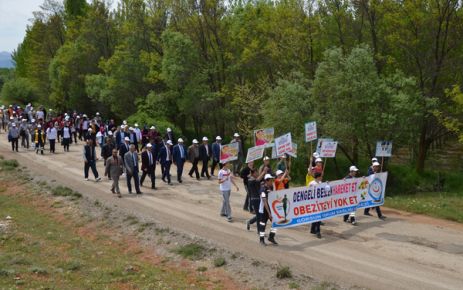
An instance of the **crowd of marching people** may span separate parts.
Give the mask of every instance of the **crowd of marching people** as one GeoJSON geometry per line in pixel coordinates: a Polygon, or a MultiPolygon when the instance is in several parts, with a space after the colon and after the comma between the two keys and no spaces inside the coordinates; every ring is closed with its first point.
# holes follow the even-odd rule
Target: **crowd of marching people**
{"type": "MultiPolygon", "coordinates": [[[[121,125],[116,125],[115,120],[104,120],[98,112],[92,117],[76,112],[59,113],[41,106],[36,109],[29,103],[23,108],[17,105],[1,106],[0,111],[1,130],[8,133],[8,140],[11,144],[11,150],[16,152],[20,149],[33,151],[37,154],[55,154],[57,145],[63,146],[63,152],[68,152],[71,144],[84,143],[82,154],[84,163],[84,179],[88,182],[90,169],[97,183],[101,180],[96,164],[99,159],[104,163],[104,175],[112,181],[111,192],[118,197],[122,197],[119,184],[120,178],[125,178],[129,194],[142,194],[141,188],[148,176],[151,189],[156,190],[156,166],[161,166],[161,181],[172,186],[171,166],[175,164],[177,183],[183,183],[184,165],[188,160],[192,165],[187,175],[198,180],[202,178],[209,179],[217,173],[219,188],[223,198],[220,214],[230,222],[233,220],[230,202],[232,184],[238,192],[239,188],[236,179],[241,177],[246,194],[243,209],[252,213],[253,217],[246,222],[247,231],[256,223],[260,244],[265,245],[266,229],[267,223],[272,221],[271,209],[267,201],[271,192],[289,188],[291,180],[291,157],[287,155],[280,156],[275,167],[271,166],[271,158],[264,156],[262,166],[256,167],[253,161],[243,165],[244,151],[240,135],[235,133],[231,142],[238,142],[238,160],[220,164],[221,137],[217,136],[211,145],[207,136],[201,139],[201,144],[197,139],[193,139],[190,146],[186,146],[182,138],[175,139],[175,134],[169,127],[163,135],[156,127],[146,125],[141,128],[136,123],[131,126],[124,120],[121,125]]],[[[323,161],[315,151],[310,161],[305,186],[312,186],[322,183],[324,170],[323,161]]],[[[313,222],[309,232],[321,239],[321,222],[313,222]]],[[[368,171],[368,175],[380,172],[380,163],[374,157],[368,171]]],[[[353,225],[357,224],[355,212],[343,216],[344,221],[353,225]]],[[[346,179],[355,178],[359,170],[354,164],[349,169],[346,179]]],[[[275,237],[277,230],[271,227],[267,240],[273,244],[277,244],[275,237]]],[[[375,208],[379,219],[385,219],[379,206],[375,208]]],[[[368,209],[364,209],[364,215],[371,215],[368,209]]]]}

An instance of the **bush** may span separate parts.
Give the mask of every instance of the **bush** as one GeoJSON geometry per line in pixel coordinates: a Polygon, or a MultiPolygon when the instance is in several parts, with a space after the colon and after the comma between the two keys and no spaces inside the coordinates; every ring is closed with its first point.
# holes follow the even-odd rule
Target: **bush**
{"type": "Polygon", "coordinates": [[[214,266],[216,267],[220,267],[225,265],[226,263],[226,262],[225,258],[221,257],[216,257],[218,258],[214,259],[214,266]]]}
{"type": "Polygon", "coordinates": [[[19,167],[19,164],[17,160],[11,159],[13,160],[1,160],[0,162],[0,166],[3,170],[7,171],[11,171],[19,167]]]}
{"type": "Polygon", "coordinates": [[[279,279],[291,278],[292,276],[292,274],[290,268],[287,266],[279,266],[277,270],[276,277],[279,279]]]}
{"type": "Polygon", "coordinates": [[[200,245],[195,243],[191,243],[177,248],[173,251],[176,253],[185,258],[187,258],[191,260],[196,260],[202,258],[204,253],[205,248],[204,247],[200,245]]]}

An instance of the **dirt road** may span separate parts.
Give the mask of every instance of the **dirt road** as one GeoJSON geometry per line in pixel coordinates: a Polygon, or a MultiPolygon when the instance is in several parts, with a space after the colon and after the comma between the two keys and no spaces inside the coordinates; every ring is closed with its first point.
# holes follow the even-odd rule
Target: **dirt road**
{"type": "MultiPolygon", "coordinates": [[[[105,178],[102,182],[84,181],[81,145],[71,145],[71,152],[65,154],[59,146],[57,155],[36,155],[33,151],[12,153],[4,135],[0,139],[0,154],[7,158],[17,159],[23,166],[27,166],[33,175],[43,177],[69,187],[89,197],[98,199],[101,203],[114,204],[138,216],[148,216],[169,227],[207,239],[221,247],[232,250],[263,260],[290,266],[293,272],[305,274],[320,280],[332,281],[344,287],[356,286],[374,289],[463,289],[463,226],[450,222],[384,209],[387,221],[382,221],[374,217],[364,217],[358,212],[359,225],[355,227],[342,222],[342,218],[335,218],[326,222],[322,229],[323,238],[319,240],[309,234],[307,227],[280,230],[277,235],[280,246],[260,247],[254,227],[250,232],[245,229],[245,220],[250,217],[242,208],[245,193],[241,185],[240,192],[232,192],[231,198],[234,222],[229,223],[218,215],[221,201],[216,180],[206,180],[196,181],[185,174],[183,184],[178,184],[173,176],[174,186],[168,186],[160,180],[160,168],[157,167],[157,190],[153,191],[147,187],[141,188],[144,193],[141,197],[128,196],[125,181],[120,182],[124,196],[121,200],[116,198],[109,192],[110,184],[105,178]]],[[[98,161],[98,171],[103,174],[103,161],[98,161]]],[[[175,173],[176,169],[173,165],[171,172],[175,173]]]]}

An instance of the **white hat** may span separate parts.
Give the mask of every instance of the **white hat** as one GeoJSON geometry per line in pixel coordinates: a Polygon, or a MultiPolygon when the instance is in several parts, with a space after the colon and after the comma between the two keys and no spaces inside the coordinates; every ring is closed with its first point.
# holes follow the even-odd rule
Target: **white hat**
{"type": "Polygon", "coordinates": [[[125,137],[124,140],[126,141],[130,141],[130,138],[129,137],[125,137]]]}
{"type": "Polygon", "coordinates": [[[86,118],[88,116],[85,114],[83,114],[83,117],[86,118]]]}
{"type": "Polygon", "coordinates": [[[112,131],[108,131],[108,135],[111,136],[113,135],[113,132],[112,131]]]}
{"type": "Polygon", "coordinates": [[[10,120],[13,120],[15,118],[12,116],[10,116],[10,120]]]}
{"type": "Polygon", "coordinates": [[[41,128],[42,127],[39,123],[37,126],[37,128],[41,128]]]}
{"type": "Polygon", "coordinates": [[[33,123],[37,120],[34,119],[32,119],[31,122],[33,123]]]}
{"type": "Polygon", "coordinates": [[[134,130],[134,128],[133,127],[129,127],[129,130],[134,130]]]}
{"type": "Polygon", "coordinates": [[[171,128],[167,128],[167,132],[171,132],[172,131],[171,128]]]}
{"type": "Polygon", "coordinates": [[[378,162],[378,159],[375,157],[371,159],[372,163],[374,162],[378,162]]]}
{"type": "Polygon", "coordinates": [[[150,128],[151,130],[155,130],[156,129],[155,126],[151,126],[150,128]]]}
{"type": "Polygon", "coordinates": [[[147,148],[151,148],[152,146],[151,142],[150,144],[149,142],[146,146],[147,148]]]}
{"type": "Polygon", "coordinates": [[[77,114],[76,118],[80,118],[79,114],[78,116],[77,114]]]}
{"type": "Polygon", "coordinates": [[[314,152],[312,156],[315,158],[319,158],[320,156],[318,152],[314,152]]]}
{"type": "Polygon", "coordinates": [[[265,160],[269,160],[271,159],[267,156],[266,155],[263,159],[265,162],[265,160]]]}
{"type": "Polygon", "coordinates": [[[217,135],[216,140],[222,140],[222,139],[219,135],[218,137],[217,135]]]}
{"type": "Polygon", "coordinates": [[[320,158],[316,158],[315,162],[318,163],[318,162],[322,162],[324,161],[320,158]]]}
{"type": "Polygon", "coordinates": [[[235,134],[232,136],[236,137],[240,137],[241,136],[237,133],[233,133],[235,134]]]}
{"type": "Polygon", "coordinates": [[[193,139],[192,142],[194,144],[198,144],[198,140],[197,139],[193,139]]]}
{"type": "Polygon", "coordinates": [[[167,142],[165,142],[169,145],[173,145],[173,144],[171,140],[167,140],[167,142]]]}
{"type": "Polygon", "coordinates": [[[12,126],[15,127],[16,125],[16,123],[12,123],[12,126]]]}
{"type": "Polygon", "coordinates": [[[356,166],[352,165],[354,166],[350,166],[349,171],[359,171],[359,170],[356,166]]]}
{"type": "Polygon", "coordinates": [[[101,114],[98,112],[96,112],[96,115],[99,116],[101,114]]]}
{"type": "Polygon", "coordinates": [[[63,114],[66,116],[69,114],[67,113],[63,114]]]}
{"type": "Polygon", "coordinates": [[[127,121],[125,119],[123,122],[124,125],[127,125],[127,121]]]}
{"type": "Polygon", "coordinates": [[[137,127],[138,127],[138,123],[135,123],[134,126],[137,127]]]}
{"type": "Polygon", "coordinates": [[[276,172],[276,176],[280,176],[278,175],[285,173],[281,170],[277,170],[276,172]]]}
{"type": "Polygon", "coordinates": [[[28,120],[23,118],[22,121],[24,122],[28,120]]]}
{"type": "Polygon", "coordinates": [[[265,180],[274,179],[274,177],[270,174],[265,174],[264,179],[265,180]]]}
{"type": "Polygon", "coordinates": [[[88,128],[88,131],[91,132],[92,130],[92,128],[88,128]]]}
{"type": "Polygon", "coordinates": [[[182,138],[178,138],[178,143],[183,143],[184,142],[182,138]]]}
{"type": "Polygon", "coordinates": [[[372,166],[380,166],[380,163],[378,162],[373,162],[372,166]]]}
{"type": "Polygon", "coordinates": [[[51,107],[49,110],[50,111],[52,111],[51,107]]]}
{"type": "Polygon", "coordinates": [[[203,141],[208,141],[208,138],[207,137],[203,137],[202,140],[203,141]]]}

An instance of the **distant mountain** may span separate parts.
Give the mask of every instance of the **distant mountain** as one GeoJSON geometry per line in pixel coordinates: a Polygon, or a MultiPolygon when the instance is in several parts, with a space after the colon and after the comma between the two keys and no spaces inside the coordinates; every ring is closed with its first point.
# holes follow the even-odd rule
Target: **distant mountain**
{"type": "Polygon", "coordinates": [[[12,59],[11,53],[7,52],[0,52],[0,68],[13,68],[14,66],[12,59]]]}

